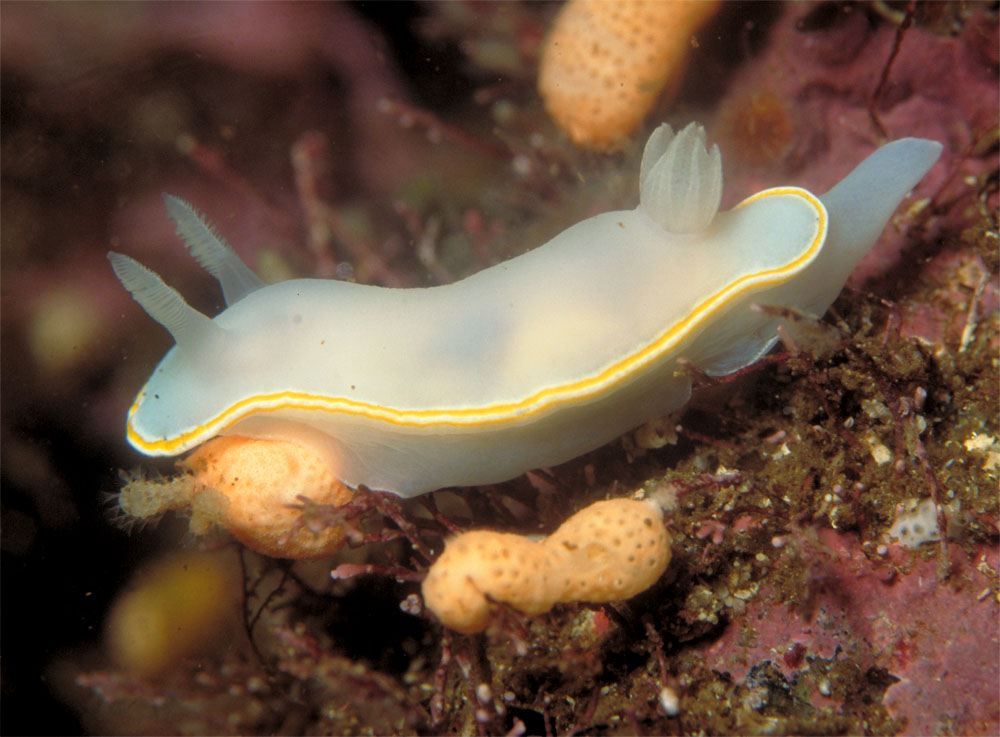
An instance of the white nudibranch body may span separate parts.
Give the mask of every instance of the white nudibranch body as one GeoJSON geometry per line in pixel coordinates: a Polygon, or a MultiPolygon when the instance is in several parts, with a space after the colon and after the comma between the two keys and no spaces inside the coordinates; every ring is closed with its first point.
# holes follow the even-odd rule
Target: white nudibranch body
{"type": "Polygon", "coordinates": [[[676,134],[666,124],[655,130],[646,147],[640,171],[640,204],[635,210],[605,213],[576,224],[537,249],[446,286],[395,290],[338,281],[298,279],[266,286],[184,201],[166,196],[166,207],[195,258],[220,281],[228,307],[212,320],[196,311],[152,272],[124,255],[109,254],[115,273],[135,298],[176,340],[128,411],[127,436],[133,446],[148,455],[176,455],[221,434],[294,441],[319,451],[343,483],[411,495],[449,486],[487,484],[571,459],[687,402],[691,380],[676,362],[683,357],[711,375],[724,375],[753,363],[774,345],[778,318],[749,309],[752,303],[781,305],[819,315],[826,310],[900,202],[937,159],[941,144],[908,137],[880,148],[822,197],[796,187],[777,187],[753,195],[728,212],[718,212],[723,178],[718,148],[706,150],[704,129],[692,124],[676,134]]]}

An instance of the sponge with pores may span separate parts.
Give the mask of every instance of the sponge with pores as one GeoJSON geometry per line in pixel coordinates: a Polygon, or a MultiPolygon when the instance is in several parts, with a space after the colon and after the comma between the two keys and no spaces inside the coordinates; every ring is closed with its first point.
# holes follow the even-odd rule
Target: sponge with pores
{"type": "Polygon", "coordinates": [[[556,603],[575,601],[601,602],[626,599],[649,587],[662,574],[670,560],[669,538],[664,528],[659,508],[653,502],[619,499],[594,503],[567,520],[554,534],[539,543],[515,534],[473,530],[453,538],[431,567],[422,587],[425,604],[447,627],[467,634],[484,630],[492,613],[491,602],[502,602],[530,616],[547,611],[556,603]]]}
{"type": "Polygon", "coordinates": [[[602,0],[571,0],[563,6],[542,46],[538,84],[545,106],[555,121],[577,145],[603,151],[611,149],[632,133],[657,100],[664,88],[670,90],[678,88],[692,45],[692,34],[716,12],[718,0],[630,0],[626,2],[606,2],[602,0]]]}
{"type": "Polygon", "coordinates": [[[317,558],[339,549],[347,538],[339,525],[326,526],[317,531],[299,529],[292,534],[301,511],[293,507],[301,493],[317,503],[341,506],[354,497],[354,492],[340,482],[313,448],[287,441],[220,436],[202,445],[182,463],[194,474],[196,493],[202,492],[193,505],[192,523],[200,516],[224,526],[239,540],[249,547],[270,556],[285,558],[317,558]]]}
{"type": "Polygon", "coordinates": [[[665,570],[671,557],[668,535],[662,522],[662,512],[655,502],[626,499],[612,499],[592,504],[571,517],[542,543],[563,558],[563,592],[558,601],[577,601],[599,602],[628,599],[651,586],[665,570]]]}
{"type": "Polygon", "coordinates": [[[127,519],[151,519],[169,510],[190,510],[190,531],[197,536],[203,535],[216,525],[223,526],[248,547],[269,556],[294,559],[318,558],[334,552],[346,542],[346,533],[341,525],[321,523],[316,530],[300,525],[301,510],[295,507],[301,494],[317,504],[342,506],[354,497],[355,492],[342,484],[316,448],[290,441],[221,436],[206,442],[178,464],[186,472],[165,480],[138,477],[130,480],[122,490],[118,500],[119,507],[127,519]]]}
{"type": "Polygon", "coordinates": [[[555,557],[539,544],[519,535],[481,530],[466,532],[451,540],[442,554],[432,566],[422,586],[425,603],[446,626],[459,632],[471,633],[483,630],[489,621],[491,608],[490,600],[505,603],[529,615],[548,611],[558,599],[559,590],[552,585],[555,557]]]}

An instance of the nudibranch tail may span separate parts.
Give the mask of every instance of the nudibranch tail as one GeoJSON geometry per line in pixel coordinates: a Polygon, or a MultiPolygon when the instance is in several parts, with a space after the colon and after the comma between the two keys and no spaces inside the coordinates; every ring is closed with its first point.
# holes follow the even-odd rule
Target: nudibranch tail
{"type": "Polygon", "coordinates": [[[853,251],[847,269],[849,273],[879,235],[903,198],[924,176],[941,154],[943,147],[938,141],[915,138],[903,138],[882,146],[865,159],[846,177],[820,197],[826,206],[836,227],[836,238],[853,251]]]}
{"type": "Polygon", "coordinates": [[[801,300],[795,307],[807,313],[822,314],[836,298],[853,270],[878,239],[888,221],[905,196],[925,175],[941,154],[943,147],[938,141],[915,138],[903,138],[882,146],[860,163],[849,175],[820,197],[829,214],[830,230],[827,242],[803,283],[803,294],[810,294],[810,298],[801,300]]]}
{"type": "Polygon", "coordinates": [[[217,234],[214,230],[190,204],[177,197],[164,193],[162,197],[168,214],[177,226],[176,233],[183,239],[188,250],[201,266],[220,282],[227,305],[232,305],[248,294],[264,286],[264,282],[243,262],[228,243],[217,234]]]}
{"type": "Polygon", "coordinates": [[[640,207],[659,225],[669,232],[681,234],[701,232],[711,223],[719,209],[722,191],[722,177],[721,156],[717,144],[707,149],[704,127],[691,123],[675,135],[668,125],[662,125],[650,136],[640,167],[640,207]]]}
{"type": "Polygon", "coordinates": [[[156,273],[129,257],[115,252],[109,252],[107,256],[118,279],[148,314],[170,332],[179,346],[189,345],[193,347],[200,344],[209,337],[221,333],[222,329],[209,318],[191,307],[176,290],[166,284],[156,273]]]}

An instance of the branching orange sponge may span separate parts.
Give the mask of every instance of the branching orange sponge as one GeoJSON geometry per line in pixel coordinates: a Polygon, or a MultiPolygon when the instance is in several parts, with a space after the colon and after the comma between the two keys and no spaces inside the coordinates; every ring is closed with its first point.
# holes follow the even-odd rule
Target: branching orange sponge
{"type": "Polygon", "coordinates": [[[559,13],[543,45],[539,73],[539,91],[551,116],[577,145],[598,150],[609,150],[632,133],[665,90],[672,95],[681,79],[692,44],[692,34],[718,9],[716,0],[570,0],[559,13]]]}
{"type": "Polygon", "coordinates": [[[492,602],[501,602],[528,615],[542,614],[557,603],[577,601],[598,602],[620,600],[632,597],[652,585],[666,569],[671,556],[669,538],[662,522],[662,514],[656,502],[626,499],[615,499],[593,503],[570,518],[553,534],[538,543],[520,535],[481,530],[466,532],[450,540],[424,580],[422,590],[426,606],[449,628],[468,634],[484,630],[491,618],[492,602]]]}
{"type": "Polygon", "coordinates": [[[150,519],[168,510],[190,510],[190,528],[195,535],[203,535],[214,525],[224,527],[248,547],[270,556],[284,558],[314,558],[329,554],[344,545],[344,529],[335,525],[324,525],[314,530],[300,524],[301,511],[294,506],[300,494],[319,504],[344,505],[355,493],[339,482],[314,449],[291,442],[222,436],[205,443],[179,465],[186,472],[164,481],[135,478],[123,488],[119,497],[119,507],[128,518],[150,519]]]}

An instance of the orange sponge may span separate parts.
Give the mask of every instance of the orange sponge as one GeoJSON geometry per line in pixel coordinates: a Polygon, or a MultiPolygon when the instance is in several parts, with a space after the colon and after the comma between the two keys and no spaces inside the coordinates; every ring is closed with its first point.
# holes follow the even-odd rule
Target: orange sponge
{"type": "Polygon", "coordinates": [[[306,446],[286,441],[253,439],[234,436],[216,437],[197,449],[179,465],[188,472],[166,481],[135,479],[124,487],[119,498],[119,506],[126,515],[135,518],[150,518],[169,509],[191,509],[191,532],[202,535],[213,525],[223,526],[248,547],[270,556],[284,558],[315,558],[331,553],[342,546],[346,536],[340,526],[324,526],[317,531],[298,526],[301,510],[288,507],[298,503],[297,496],[302,495],[319,504],[343,505],[354,497],[354,492],[340,482],[317,452],[306,446]]]}
{"type": "Polygon", "coordinates": [[[570,0],[559,13],[543,46],[539,74],[539,91],[551,116],[577,145],[598,150],[609,150],[632,133],[667,87],[672,95],[681,78],[691,46],[691,35],[716,11],[718,0],[570,0]]]}
{"type": "Polygon", "coordinates": [[[544,613],[556,603],[575,601],[603,602],[628,598],[651,586],[665,570],[670,559],[669,538],[662,523],[661,511],[653,502],[622,499],[596,502],[570,518],[554,534],[538,543],[518,535],[488,531],[470,531],[453,538],[429,571],[422,588],[426,606],[449,628],[468,634],[484,630],[490,619],[492,602],[502,602],[528,615],[544,613]]]}
{"type": "Polygon", "coordinates": [[[170,669],[185,658],[196,655],[225,640],[227,631],[237,630],[242,579],[238,562],[231,550],[207,553],[197,552],[171,553],[148,565],[117,598],[111,608],[106,625],[106,645],[113,660],[124,669],[141,676],[154,676],[170,669]]]}
{"type": "Polygon", "coordinates": [[[662,515],[656,503],[624,499],[614,499],[595,503],[582,510],[568,520],[542,544],[564,557],[564,590],[558,601],[610,601],[630,598],[652,585],[665,570],[671,556],[668,536],[662,522],[662,515]]]}
{"type": "Polygon", "coordinates": [[[449,628],[466,633],[479,632],[487,626],[491,612],[490,599],[503,602],[527,614],[538,614],[550,609],[559,598],[553,577],[558,567],[552,553],[539,544],[519,535],[481,530],[464,533],[449,542],[443,554],[436,560],[423,583],[422,589],[425,602],[449,628]]]}

